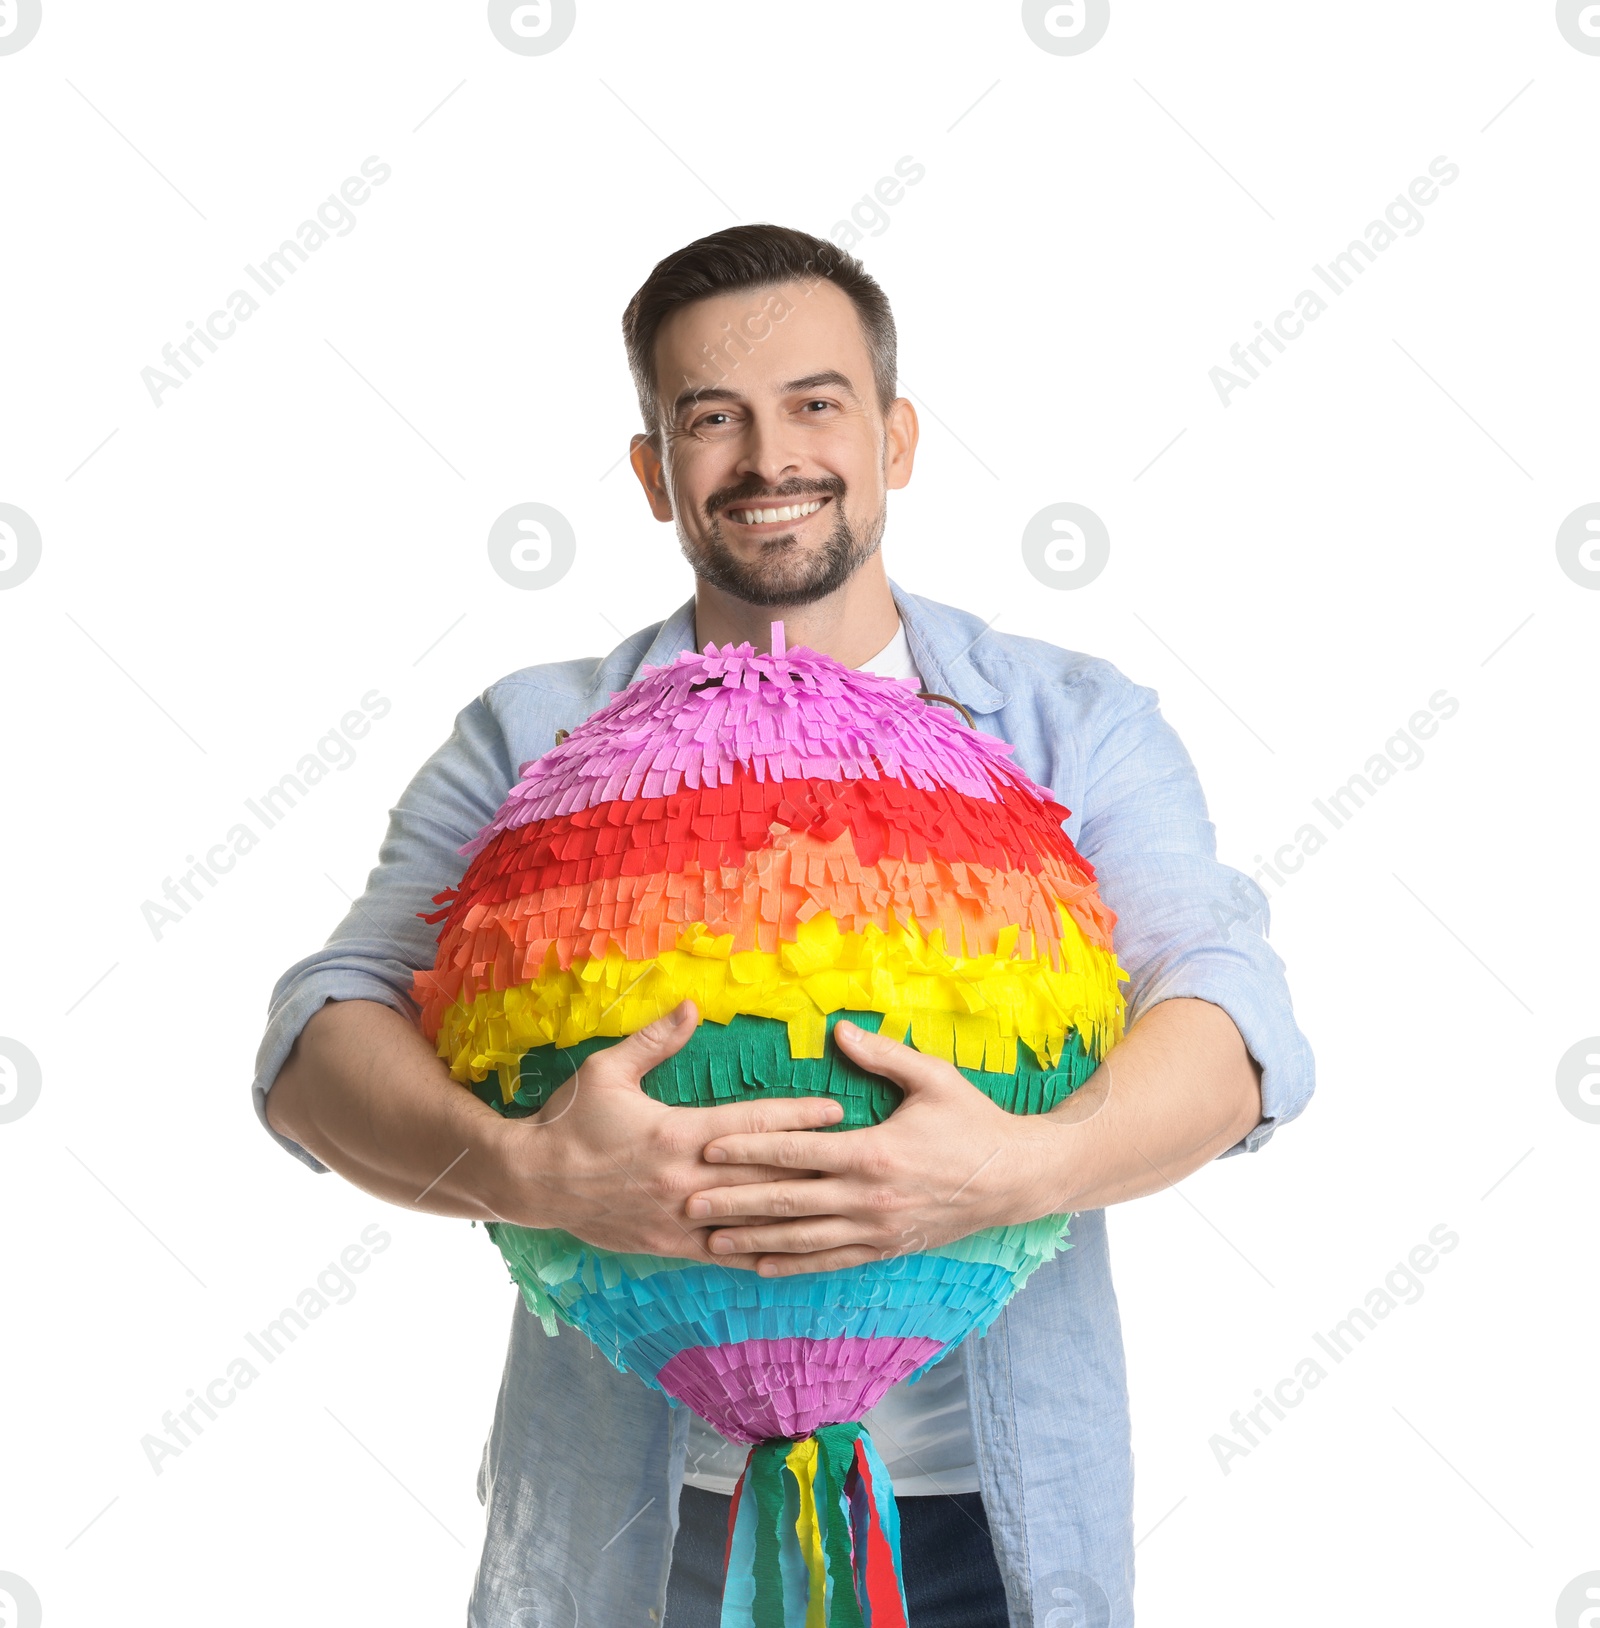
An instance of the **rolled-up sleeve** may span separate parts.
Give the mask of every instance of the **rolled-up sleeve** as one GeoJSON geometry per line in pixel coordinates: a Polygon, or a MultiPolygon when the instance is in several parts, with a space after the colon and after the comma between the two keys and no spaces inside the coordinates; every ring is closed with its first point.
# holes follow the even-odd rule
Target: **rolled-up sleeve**
{"type": "Polygon", "coordinates": [[[278,981],[271,996],[268,1024],[257,1055],[252,1097],[261,1123],[278,1144],[320,1173],[328,1167],[298,1143],[274,1130],[266,1118],[267,1095],[307,1021],[326,1001],[367,1000],[382,1003],[416,1021],[419,1014],[411,995],[413,970],[432,965],[436,931],[417,914],[431,909],[432,896],[460,880],[467,861],[457,852],[492,818],[515,776],[505,739],[486,695],[460,711],[450,737],[418,771],[390,813],[387,831],[364,891],[321,948],[292,965],[278,981]]]}
{"type": "Polygon", "coordinates": [[[1158,1002],[1179,996],[1205,999],[1228,1012],[1261,1072],[1262,1118],[1252,1131],[1223,1155],[1259,1149],[1278,1126],[1302,1113],[1314,1090],[1314,1056],[1295,1019],[1283,962],[1268,943],[1268,898],[1253,879],[1216,859],[1216,835],[1195,768],[1175,729],[1160,715],[1156,691],[1133,683],[1109,663],[1095,662],[1083,681],[1092,693],[1097,723],[1089,752],[1078,847],[1096,870],[1102,899],[1116,913],[1115,942],[1119,959],[1128,974],[1129,1026],[1158,1002]]]}

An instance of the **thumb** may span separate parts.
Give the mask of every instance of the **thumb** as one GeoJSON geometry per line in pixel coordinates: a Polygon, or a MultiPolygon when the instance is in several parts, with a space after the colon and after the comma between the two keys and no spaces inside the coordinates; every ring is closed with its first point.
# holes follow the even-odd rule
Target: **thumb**
{"type": "Polygon", "coordinates": [[[954,1082],[964,1085],[969,1084],[952,1063],[918,1051],[905,1043],[864,1028],[848,1019],[840,1019],[834,1026],[832,1033],[850,1061],[869,1072],[881,1075],[900,1087],[907,1096],[933,1094],[954,1082]]]}
{"type": "Polygon", "coordinates": [[[698,1023],[698,1014],[693,1000],[685,997],[678,1005],[609,1048],[605,1056],[623,1065],[637,1079],[659,1062],[679,1051],[693,1033],[698,1023]]]}

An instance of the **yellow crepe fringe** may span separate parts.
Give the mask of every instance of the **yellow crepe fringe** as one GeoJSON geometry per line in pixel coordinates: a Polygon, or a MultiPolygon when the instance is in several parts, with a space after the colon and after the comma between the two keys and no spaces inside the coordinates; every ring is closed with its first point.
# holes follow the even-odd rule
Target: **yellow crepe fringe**
{"type": "Polygon", "coordinates": [[[1114,953],[1089,943],[1065,907],[1056,902],[1062,930],[1058,961],[1017,958],[1017,927],[1003,928],[993,954],[965,957],[946,954],[942,932],[926,938],[915,923],[845,933],[831,913],[818,914],[799,924],[795,941],[769,951],[732,951],[733,935],[712,936],[702,922],[681,931],[675,949],[645,960],[628,960],[613,943],[606,956],[578,961],[562,972],[551,955],[539,976],[518,988],[482,992],[469,1005],[452,1005],[441,1022],[437,1050],[458,1081],[483,1081],[491,1070],[511,1070],[534,1047],[631,1034],[690,996],[703,1020],[726,1023],[739,1013],[784,1021],[793,1058],[822,1057],[827,1013],[846,1008],[882,1012],[880,1032],[962,1067],[1012,1073],[1017,1067],[1016,1042],[1026,1042],[1047,1068],[1055,1066],[1071,1029],[1097,1061],[1122,1034],[1126,1005],[1118,984],[1127,978],[1114,953]]]}

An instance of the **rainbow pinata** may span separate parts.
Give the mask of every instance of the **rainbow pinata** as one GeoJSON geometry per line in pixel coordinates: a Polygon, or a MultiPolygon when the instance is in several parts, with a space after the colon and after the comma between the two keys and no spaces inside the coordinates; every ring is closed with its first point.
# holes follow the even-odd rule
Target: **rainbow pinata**
{"type": "MultiPolygon", "coordinates": [[[[643,1079],[658,1101],[701,1106],[754,1097],[832,1095],[844,1104],[843,1128],[876,1124],[894,1110],[899,1090],[850,1064],[829,1036],[841,1016],[953,1063],[976,1088],[1013,1113],[1044,1113],[1083,1083],[1123,1032],[1125,1009],[1109,911],[1062,824],[1069,812],[1015,766],[1011,749],[904,682],[855,670],[807,648],[786,649],[778,622],[767,654],[747,643],[687,652],[641,675],[542,757],[525,765],[495,819],[461,852],[472,860],[459,886],[438,895],[436,966],[414,977],[425,1030],[457,1078],[508,1116],[534,1114],[590,1055],[693,997],[701,1019],[687,1044],[643,1079]]],[[[723,1628],[905,1623],[893,1489],[860,1419],[898,1380],[917,1377],[968,1335],[985,1329],[1033,1271],[1066,1243],[1067,1216],[1051,1216],[851,1269],[770,1279],[695,1259],[613,1254],[560,1231],[488,1226],[527,1302],[552,1335],[563,1321],[584,1332],[609,1359],[752,1448],[730,1522],[723,1628]]]]}

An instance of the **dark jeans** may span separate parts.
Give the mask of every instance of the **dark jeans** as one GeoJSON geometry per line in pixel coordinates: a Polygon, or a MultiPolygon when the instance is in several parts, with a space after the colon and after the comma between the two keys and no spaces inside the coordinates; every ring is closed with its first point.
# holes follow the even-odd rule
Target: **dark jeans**
{"type": "MultiPolygon", "coordinates": [[[[902,1564],[911,1628],[1008,1628],[1009,1617],[980,1494],[971,1493],[951,1496],[913,1496],[896,1499],[901,1526],[902,1564]]],[[[678,1531],[671,1568],[664,1628],[718,1628],[730,1497],[685,1486],[681,1493],[678,1531]]]]}

